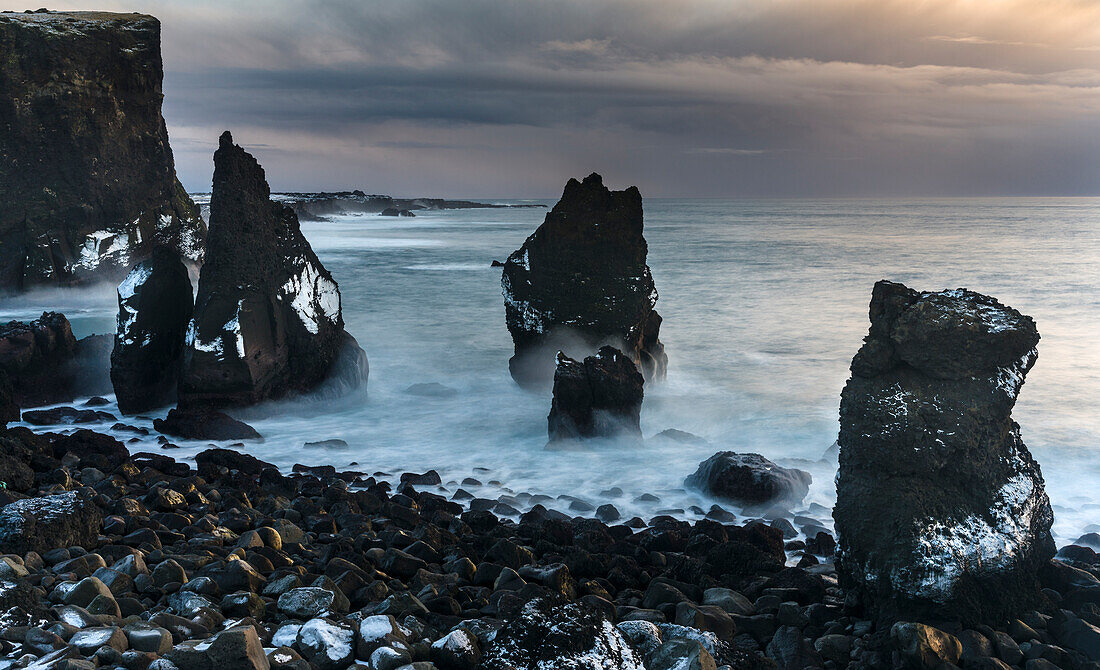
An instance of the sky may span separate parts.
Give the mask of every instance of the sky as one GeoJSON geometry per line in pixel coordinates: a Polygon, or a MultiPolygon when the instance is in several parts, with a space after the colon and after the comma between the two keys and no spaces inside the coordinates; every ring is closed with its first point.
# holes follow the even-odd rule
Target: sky
{"type": "Polygon", "coordinates": [[[225,128],[261,161],[275,190],[354,189],[400,196],[479,197],[557,197],[567,179],[598,171],[613,188],[635,184],[649,197],[1100,196],[1100,0],[428,0],[283,0],[241,1],[102,0],[48,5],[52,9],[102,9],[151,13],[162,21],[165,115],[182,183],[191,191],[209,191],[216,138],[225,128]]]}

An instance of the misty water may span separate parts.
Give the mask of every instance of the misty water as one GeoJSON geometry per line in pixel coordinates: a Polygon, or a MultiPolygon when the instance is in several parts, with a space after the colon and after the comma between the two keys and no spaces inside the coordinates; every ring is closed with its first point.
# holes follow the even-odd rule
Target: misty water
{"type": "MultiPolygon", "coordinates": [[[[660,295],[661,335],[669,357],[668,381],[647,386],[641,426],[648,437],[671,427],[704,437],[707,445],[651,440],[644,444],[600,443],[569,452],[545,450],[549,395],[523,392],[510,380],[506,364],[511,352],[497,270],[489,262],[507,257],[542,220],[544,209],[463,210],[419,213],[415,219],[360,216],[301,226],[314,248],[340,284],[346,326],[368,353],[371,369],[367,394],[338,399],[297,399],[235,413],[266,436],[243,449],[280,466],[328,464],[369,473],[438,470],[449,492],[465,477],[476,477],[486,485],[465,487],[476,495],[495,498],[503,492],[490,479],[515,492],[577,496],[595,505],[612,501],[626,517],[677,508],[689,520],[716,502],[682,488],[683,478],[716,450],[750,451],[811,471],[815,480],[804,506],[832,506],[835,459],[822,460],[837,434],[839,397],[852,358],[868,328],[867,307],[873,282],[884,277],[924,290],[964,287],[991,294],[1036,319],[1042,337],[1038,362],[1028,377],[1014,413],[1026,442],[1041,464],[1056,513],[1055,535],[1064,544],[1100,521],[1100,354],[1097,346],[1100,306],[1100,199],[774,201],[649,199],[645,203],[649,260],[660,295]],[[449,397],[419,397],[405,392],[411,384],[440,383],[458,392],[449,397]],[[305,441],[345,439],[347,449],[304,448],[305,441]],[[641,492],[659,495],[658,503],[633,502],[641,492]],[[600,491],[621,487],[623,496],[608,500],[600,491]]],[[[114,287],[32,293],[0,304],[0,319],[30,319],[46,308],[66,312],[78,335],[114,331],[114,287]]],[[[182,449],[166,453],[178,457],[191,456],[207,444],[173,440],[182,449]]],[[[135,450],[158,450],[155,433],[130,446],[135,450]]],[[[160,413],[126,422],[146,426],[160,413]]],[[[566,510],[569,500],[554,500],[545,504],[566,510]]],[[[814,516],[831,525],[826,512],[814,507],[814,516]]]]}

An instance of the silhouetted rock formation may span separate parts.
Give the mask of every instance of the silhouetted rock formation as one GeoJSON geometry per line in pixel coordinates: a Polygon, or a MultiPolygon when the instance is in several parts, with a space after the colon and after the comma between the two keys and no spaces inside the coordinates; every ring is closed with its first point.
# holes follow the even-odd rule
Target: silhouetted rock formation
{"type": "Polygon", "coordinates": [[[632,361],[621,352],[609,346],[603,346],[596,355],[577,361],[559,353],[554,378],[552,407],[548,419],[548,434],[551,442],[581,438],[625,436],[641,437],[639,420],[643,394],[643,378],[632,361]]]}
{"type": "Polygon", "coordinates": [[[592,174],[580,182],[570,179],[558,204],[547,214],[544,222],[505,263],[502,278],[508,328],[514,342],[515,354],[508,364],[513,378],[524,387],[540,386],[553,378],[554,353],[560,350],[576,358],[590,354],[605,343],[621,349],[637,364],[646,380],[663,379],[668,361],[658,337],[661,318],[654,309],[658,297],[646,259],[647,245],[643,235],[642,199],[635,186],[619,192],[606,189],[599,174],[592,174]]]}
{"type": "MultiPolygon", "coordinates": [[[[78,341],[74,336],[69,321],[61,313],[45,312],[39,319],[29,322],[14,321],[0,325],[0,377],[6,375],[11,389],[8,403],[21,407],[29,407],[70,401],[78,395],[105,392],[109,351],[103,345],[106,338],[99,336],[89,336],[78,341]]],[[[5,383],[0,378],[0,397],[5,383]]]]}
{"type": "Polygon", "coordinates": [[[174,251],[158,247],[151,258],[138,263],[118,288],[119,315],[111,360],[111,377],[120,411],[125,414],[133,414],[175,403],[185,336],[194,309],[192,289],[186,268],[174,251]]]}
{"type": "Polygon", "coordinates": [[[714,496],[747,505],[765,505],[774,503],[797,504],[804,499],[812,482],[812,476],[803,470],[783,468],[759,454],[751,453],[741,454],[730,451],[723,451],[715,454],[700,464],[698,470],[685,480],[685,486],[699,489],[714,496]]]}
{"type": "Polygon", "coordinates": [[[875,285],[870,306],[871,331],[851,364],[852,375],[843,392],[840,411],[838,499],[834,512],[840,547],[838,565],[846,582],[859,590],[881,617],[939,617],[991,622],[1033,607],[1038,595],[1037,571],[1055,553],[1050,531],[1053,518],[1038,464],[1032,459],[1010,414],[1025,376],[1036,360],[1039,335],[1032,319],[986,296],[962,289],[934,293],[914,291],[900,284],[882,281],[875,285]]]}
{"type": "Polygon", "coordinates": [[[119,278],[133,263],[147,257],[156,245],[168,245],[194,261],[200,260],[205,227],[196,208],[177,179],[161,108],[160,22],[148,15],[94,12],[0,14],[0,117],[0,245],[0,290],[17,290],[35,283],[70,283],[119,278]]]}
{"type": "Polygon", "coordinates": [[[252,156],[233,143],[230,133],[224,132],[214,159],[215,165],[206,261],[201,270],[194,316],[187,336],[179,395],[180,406],[246,405],[295,391],[306,392],[325,379],[345,342],[339,288],[300,232],[299,221],[291,209],[269,199],[270,191],[262,168],[252,156]]]}

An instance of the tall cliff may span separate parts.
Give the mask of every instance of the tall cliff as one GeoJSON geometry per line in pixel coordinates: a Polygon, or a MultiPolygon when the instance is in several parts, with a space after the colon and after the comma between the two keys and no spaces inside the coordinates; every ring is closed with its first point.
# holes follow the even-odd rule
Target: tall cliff
{"type": "Polygon", "coordinates": [[[147,258],[158,244],[178,249],[185,258],[200,262],[206,225],[175,175],[174,163],[162,114],[162,70],[159,20],[147,15],[92,12],[0,13],[0,290],[15,290],[41,283],[77,284],[99,279],[118,280],[132,264],[147,258]]]}

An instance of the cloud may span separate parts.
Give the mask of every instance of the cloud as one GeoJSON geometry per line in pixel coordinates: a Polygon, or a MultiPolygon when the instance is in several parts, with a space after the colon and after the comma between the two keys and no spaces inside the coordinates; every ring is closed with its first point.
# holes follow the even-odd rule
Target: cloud
{"type": "Polygon", "coordinates": [[[274,182],[284,188],[352,188],[466,196],[555,195],[566,177],[598,169],[613,182],[636,183],[648,194],[713,195],[1091,193],[1100,186],[1100,49],[1100,4],[1086,0],[927,0],[776,0],[772,2],[621,0],[512,3],[501,0],[325,0],[257,0],[232,3],[104,0],[95,6],[154,13],[163,20],[166,114],[180,172],[188,186],[205,187],[209,183],[210,153],[218,133],[227,127],[257,150],[274,182]]]}

